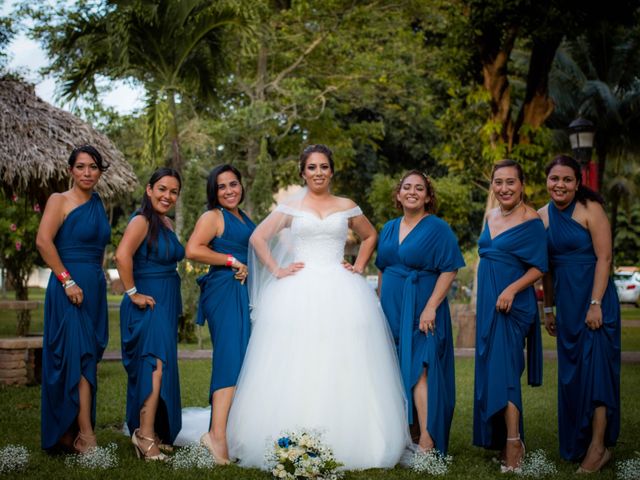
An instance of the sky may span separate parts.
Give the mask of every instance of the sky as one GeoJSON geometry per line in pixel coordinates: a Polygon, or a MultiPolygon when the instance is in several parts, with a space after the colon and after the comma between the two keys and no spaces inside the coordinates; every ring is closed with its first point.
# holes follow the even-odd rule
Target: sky
{"type": "MultiPolygon", "coordinates": [[[[45,53],[38,43],[30,39],[23,33],[18,33],[8,47],[9,62],[7,67],[11,70],[18,71],[25,79],[35,84],[37,95],[44,100],[66,110],[70,110],[70,106],[56,100],[56,84],[52,78],[45,78],[39,73],[39,69],[47,65],[49,61],[45,53]]],[[[99,97],[103,104],[112,107],[121,114],[127,114],[143,107],[143,89],[133,87],[123,82],[110,82],[109,91],[99,97]]],[[[11,0],[6,0],[0,4],[0,14],[4,16],[9,15],[15,2],[11,0]]],[[[108,84],[105,80],[104,87],[108,84]]]]}

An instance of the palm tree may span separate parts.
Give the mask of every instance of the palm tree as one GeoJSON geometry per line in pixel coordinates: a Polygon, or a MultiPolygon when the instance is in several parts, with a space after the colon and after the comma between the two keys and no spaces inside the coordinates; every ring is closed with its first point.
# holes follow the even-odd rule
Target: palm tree
{"type": "Polygon", "coordinates": [[[598,158],[600,179],[605,171],[607,159],[612,156],[640,153],[640,139],[635,133],[640,125],[640,27],[631,29],[605,24],[599,28],[590,30],[576,40],[563,43],[556,56],[551,84],[556,110],[549,124],[563,129],[578,116],[591,120],[596,126],[595,150],[598,158]]]}
{"type": "MultiPolygon", "coordinates": [[[[216,98],[218,83],[226,73],[228,53],[225,48],[225,36],[235,32],[248,30],[256,9],[239,0],[224,0],[213,2],[206,0],[108,0],[95,3],[81,2],[70,10],[63,9],[51,15],[44,7],[29,14],[38,21],[33,35],[43,40],[53,62],[48,70],[57,75],[63,82],[62,96],[68,100],[97,93],[96,82],[101,76],[111,80],[132,80],[142,85],[146,94],[147,139],[145,145],[146,156],[155,164],[170,150],[166,163],[180,172],[184,165],[180,144],[180,103],[189,97],[206,106],[216,98]]],[[[176,231],[181,232],[183,225],[180,203],[176,210],[176,231]]]]}
{"type": "Polygon", "coordinates": [[[551,91],[556,103],[556,109],[549,123],[553,127],[564,129],[576,117],[588,118],[596,125],[595,151],[598,161],[599,177],[602,181],[603,192],[608,200],[612,218],[612,233],[615,239],[617,224],[617,213],[621,202],[626,204],[636,190],[633,179],[638,177],[631,172],[637,171],[637,164],[640,157],[640,139],[637,134],[640,128],[640,27],[630,29],[603,23],[599,28],[590,30],[575,40],[563,43],[557,54],[551,79],[551,91]]]}

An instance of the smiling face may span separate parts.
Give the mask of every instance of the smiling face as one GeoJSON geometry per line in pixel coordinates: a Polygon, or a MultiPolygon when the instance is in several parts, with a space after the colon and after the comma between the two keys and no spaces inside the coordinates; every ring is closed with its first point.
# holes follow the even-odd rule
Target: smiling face
{"type": "Polygon", "coordinates": [[[77,156],[73,165],[69,170],[75,185],[82,190],[92,190],[97,183],[102,173],[94,159],[88,153],[81,152],[77,156]]]}
{"type": "Polygon", "coordinates": [[[399,202],[405,212],[410,211],[414,212],[425,211],[425,206],[430,200],[427,190],[427,186],[424,177],[413,173],[404,179],[396,196],[397,201],[399,202]]]}
{"type": "Polygon", "coordinates": [[[153,208],[158,214],[163,215],[167,213],[176,202],[178,198],[180,190],[180,184],[177,178],[167,175],[157,180],[152,186],[148,184],[146,188],[146,192],[151,202],[153,208]]]}
{"type": "Polygon", "coordinates": [[[217,176],[217,198],[219,205],[228,210],[233,210],[237,208],[242,198],[242,186],[236,175],[231,171],[225,171],[217,176]]]}
{"type": "Polygon", "coordinates": [[[313,152],[308,157],[304,165],[304,168],[301,174],[310,190],[317,192],[328,191],[330,182],[333,175],[328,157],[320,152],[313,152]]]}
{"type": "Polygon", "coordinates": [[[493,192],[501,206],[505,210],[510,210],[516,206],[523,198],[523,184],[519,177],[518,171],[516,167],[509,166],[509,167],[498,168],[494,173],[491,185],[493,192]]]}
{"type": "Polygon", "coordinates": [[[571,167],[562,165],[555,165],[549,172],[547,179],[547,189],[553,202],[560,206],[568,205],[574,200],[579,184],[574,171],[571,167]]]}

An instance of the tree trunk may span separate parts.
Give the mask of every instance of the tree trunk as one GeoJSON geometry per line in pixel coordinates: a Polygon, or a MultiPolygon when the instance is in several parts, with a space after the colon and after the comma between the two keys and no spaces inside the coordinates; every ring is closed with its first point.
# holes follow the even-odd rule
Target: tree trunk
{"type": "Polygon", "coordinates": [[[548,96],[549,84],[549,75],[556,52],[562,39],[562,35],[549,38],[535,39],[531,53],[527,78],[527,83],[524,101],[515,123],[510,141],[509,151],[519,143],[526,144],[530,142],[530,134],[528,130],[522,134],[521,130],[524,124],[534,130],[540,128],[554,110],[554,101],[548,96]]]}
{"type": "MultiPolygon", "coordinates": [[[[255,204],[252,193],[252,188],[256,178],[258,159],[260,152],[260,141],[262,136],[256,131],[256,136],[252,136],[247,139],[246,148],[246,183],[248,191],[244,205],[244,209],[250,217],[255,213],[254,210],[255,204]]],[[[253,94],[252,103],[263,103],[266,97],[267,70],[268,50],[263,40],[260,46],[258,53],[256,68],[256,80],[253,94]]]]}
{"type": "MultiPolygon", "coordinates": [[[[30,327],[31,313],[28,309],[17,310],[17,325],[16,332],[17,336],[24,336],[28,335],[30,327]]],[[[24,274],[22,272],[14,279],[15,296],[16,300],[23,301],[28,301],[28,289],[27,285],[28,279],[28,274],[24,274]]]]}
{"type": "Polygon", "coordinates": [[[510,57],[518,32],[518,26],[514,25],[509,28],[503,43],[498,43],[494,37],[482,39],[480,48],[482,61],[483,85],[490,95],[491,121],[500,125],[500,132],[492,133],[490,139],[491,144],[495,149],[502,142],[508,143],[512,131],[510,87],[507,68],[510,57]]]}
{"type": "MultiPolygon", "coordinates": [[[[182,176],[183,162],[181,153],[179,137],[178,116],[175,100],[175,93],[171,90],[168,94],[168,106],[171,117],[169,124],[168,132],[171,143],[171,150],[170,167],[174,169],[182,176]]],[[[184,226],[183,207],[182,197],[179,195],[175,208],[175,232],[179,239],[184,226]]]]}

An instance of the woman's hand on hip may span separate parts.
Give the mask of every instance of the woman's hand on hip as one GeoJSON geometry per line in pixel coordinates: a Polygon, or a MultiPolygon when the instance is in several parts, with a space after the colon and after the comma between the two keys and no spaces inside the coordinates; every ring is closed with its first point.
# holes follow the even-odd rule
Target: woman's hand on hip
{"type": "Polygon", "coordinates": [[[240,281],[240,283],[244,285],[245,282],[248,275],[248,267],[244,264],[236,260],[232,268],[234,271],[234,278],[240,281]]]}
{"type": "Polygon", "coordinates": [[[303,268],[304,268],[304,262],[294,262],[285,267],[278,268],[275,273],[276,278],[280,279],[288,276],[293,275],[303,268]]]}

